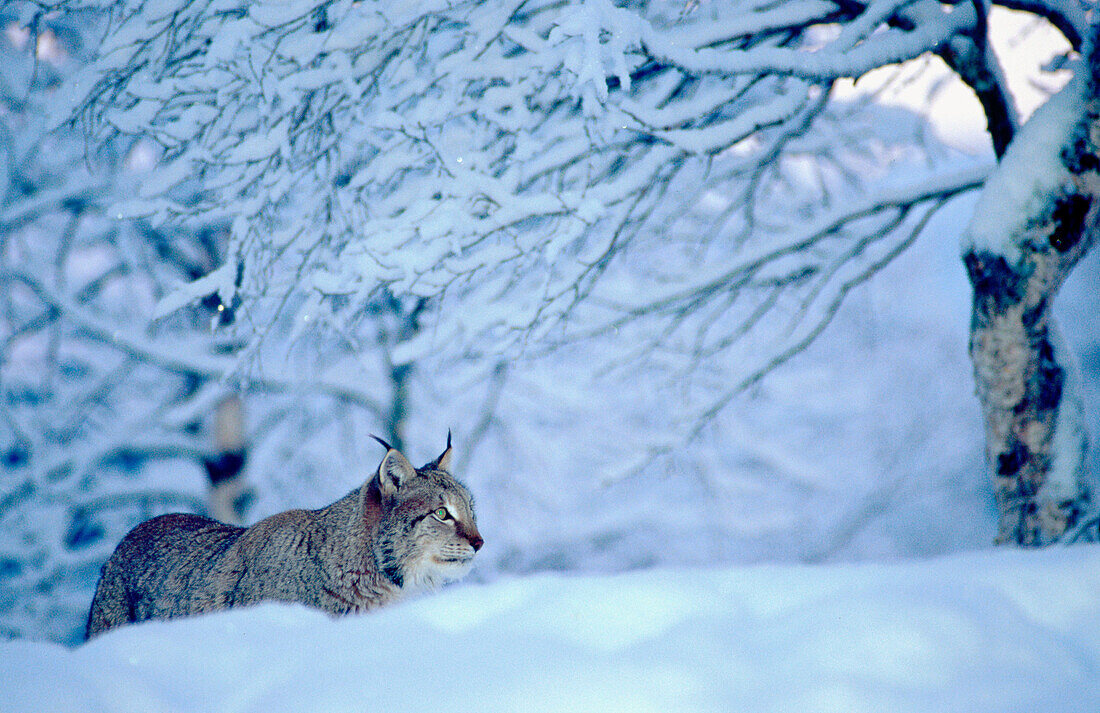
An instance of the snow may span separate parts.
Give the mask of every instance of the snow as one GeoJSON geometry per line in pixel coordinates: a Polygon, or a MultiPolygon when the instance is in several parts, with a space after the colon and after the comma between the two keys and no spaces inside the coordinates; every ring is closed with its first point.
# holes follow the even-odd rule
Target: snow
{"type": "Polygon", "coordinates": [[[1051,196],[1059,196],[1071,178],[1061,158],[1063,145],[1073,125],[1083,113],[1082,107],[1084,82],[1081,72],[1058,93],[1038,109],[1021,129],[984,187],[971,223],[963,238],[962,252],[983,251],[1005,256],[1012,264],[1019,258],[1019,247],[1016,243],[1028,222],[1035,219],[1051,196]]]}
{"type": "Polygon", "coordinates": [[[1057,363],[1062,365],[1065,380],[1056,418],[1051,453],[1052,462],[1047,478],[1040,491],[1041,501],[1055,505],[1073,497],[1082,482],[1095,483],[1095,479],[1084,471],[1087,460],[1081,456],[1087,453],[1088,447],[1085,412],[1082,395],[1081,369],[1075,353],[1068,347],[1060,329],[1055,323],[1049,330],[1052,345],[1057,363]]]}
{"type": "MultiPolygon", "coordinates": [[[[833,46],[815,53],[806,53],[778,47],[757,47],[735,55],[708,48],[690,51],[674,45],[662,36],[650,31],[643,31],[641,39],[648,50],[658,58],[697,73],[733,74],[754,72],[766,68],[810,80],[830,80],[837,77],[857,77],[874,68],[905,61],[933,49],[955,34],[974,25],[973,9],[959,6],[954,12],[944,13],[935,7],[935,14],[922,17],[923,22],[912,31],[889,30],[876,33],[853,46],[852,41],[858,38],[845,35],[833,46]]],[[[912,11],[915,15],[922,10],[918,4],[912,11]]]]}
{"type": "MultiPolygon", "coordinates": [[[[988,153],[991,145],[984,115],[972,90],[956,78],[949,81],[950,72],[938,57],[927,57],[901,68],[892,66],[876,69],[853,82],[842,79],[832,91],[838,99],[861,95],[874,96],[878,105],[903,107],[926,116],[938,141],[972,155],[988,153]]],[[[1003,69],[1004,78],[1021,119],[1026,119],[1062,87],[1072,74],[1071,69],[1064,67],[1056,71],[1039,70],[1070,51],[1068,43],[1057,31],[1031,15],[994,6],[989,15],[991,31],[989,41],[1003,69]]],[[[1068,17],[1078,8],[1065,8],[1068,17]]]]}
{"type": "Polygon", "coordinates": [[[543,575],[456,587],[363,616],[335,619],[303,607],[272,604],[184,620],[147,623],[115,630],[77,648],[24,640],[0,643],[0,711],[160,711],[176,713],[222,711],[306,712],[475,710],[482,711],[847,711],[1061,711],[1092,711],[1100,688],[1100,549],[1091,546],[1034,552],[1002,550],[896,564],[663,569],[612,576],[567,577],[543,575]]]}
{"type": "MultiPolygon", "coordinates": [[[[316,258],[313,286],[365,302],[374,284],[392,282],[437,293],[463,273],[483,288],[469,299],[455,286],[427,329],[407,340],[376,346],[371,331],[348,336],[363,345],[354,356],[305,369],[280,342],[252,373],[250,470],[260,491],[254,518],[289,508],[322,506],[359,484],[378,458],[364,434],[378,430],[390,384],[377,376],[372,360],[416,364],[406,442],[418,450],[454,426],[462,476],[478,496],[480,520],[493,539],[469,585],[361,620],[330,621],[311,612],[275,607],[194,621],[136,627],[73,651],[27,640],[0,646],[0,712],[20,700],[35,710],[85,710],[90,689],[106,709],[363,710],[413,697],[426,707],[557,710],[899,709],[1030,710],[1035,696],[1085,686],[1066,650],[1095,670],[1096,636],[1074,629],[1099,620],[1078,612],[1095,598],[1095,559],[1074,555],[988,553],[928,563],[841,565],[837,562],[917,558],[985,546],[992,539],[996,516],[982,462],[981,422],[965,354],[970,295],[954,244],[975,203],[963,195],[936,216],[917,245],[852,296],[822,338],[685,444],[675,418],[687,410],[645,367],[630,361],[613,380],[591,381],[589,373],[634,346],[628,332],[538,364],[507,363],[507,380],[484,377],[499,355],[486,348],[461,362],[444,348],[494,327],[530,325],[543,290],[503,292],[515,265],[541,276],[559,255],[599,256],[611,234],[578,247],[574,237],[603,208],[619,212],[677,153],[652,153],[580,191],[571,174],[608,170],[595,142],[567,115],[536,123],[556,95],[561,49],[578,45],[578,71],[630,61],[631,33],[593,39],[588,25],[549,48],[544,25],[506,26],[502,32],[537,57],[512,56],[508,41],[482,52],[505,13],[497,6],[475,17],[480,37],[438,61],[452,79],[492,81],[477,103],[460,92],[410,98],[423,90],[412,57],[383,77],[376,65],[396,45],[376,44],[384,22],[352,2],[360,21],[336,23],[325,48],[350,50],[374,37],[349,70],[326,64],[335,93],[347,99],[338,128],[324,131],[372,147],[337,167],[353,176],[343,196],[375,233],[316,258]],[[498,123],[516,142],[509,170],[486,173],[502,156],[482,143],[498,123]],[[429,656],[445,662],[429,690],[404,670],[429,656]],[[420,166],[447,166],[444,173],[393,183],[392,177],[420,166]],[[437,240],[422,246],[413,235],[431,215],[437,240]],[[1014,577],[1029,577],[1030,605],[1019,605],[1014,577]],[[498,204],[494,211],[466,210],[479,193],[498,204]],[[457,116],[493,113],[490,123],[450,122],[457,116]],[[372,100],[367,86],[382,79],[387,101],[372,100]],[[567,223],[545,220],[567,207],[567,223]],[[572,569],[574,578],[534,573],[572,569]],[[673,454],[653,465],[652,449],[673,454]]],[[[972,139],[960,118],[979,111],[942,87],[944,74],[920,64],[910,71],[937,88],[893,81],[916,98],[906,105],[979,157],[948,155],[929,141],[903,161],[913,116],[878,112],[825,118],[826,136],[801,140],[797,151],[832,160],[823,146],[847,141],[871,157],[856,166],[870,193],[844,188],[830,208],[804,215],[788,187],[760,210],[783,245],[859,209],[979,180],[987,169],[988,136],[972,139]],[[878,160],[902,166],[886,175],[878,160]]],[[[1,554],[0,633],[67,641],[87,609],[96,569],[123,532],[147,514],[125,510],[99,518],[110,539],[74,553],[62,545],[74,516],[57,495],[9,510],[1,554]]],[[[211,106],[244,91],[244,112],[225,112],[212,126],[183,113],[167,140],[195,131],[195,149],[178,159],[205,165],[229,155],[280,158],[287,144],[256,128],[272,107],[301,93],[286,75],[322,48],[307,22],[299,45],[280,44],[286,63],[252,87],[246,48],[266,56],[249,18],[235,22],[196,12],[225,45],[208,50],[209,66],[192,77],[211,106]]],[[[233,200],[239,244],[255,246],[248,217],[262,213],[262,197],[292,194],[287,213],[307,230],[277,228],[272,244],[294,256],[321,238],[313,202],[337,170],[318,160],[316,175],[288,190],[293,173],[208,165],[207,187],[266,185],[259,194],[233,200]]],[[[157,364],[179,359],[211,376],[196,395],[171,398],[164,422],[189,429],[235,379],[231,359],[130,327],[116,344],[157,364]]],[[[658,82],[619,108],[644,108],[646,121],[669,128],[721,106],[735,107],[698,146],[732,126],[734,136],[774,92],[769,86],[735,106],[745,84],[728,77],[678,104],[658,82]]],[[[827,2],[769,3],[750,15],[729,4],[722,22],[699,21],[665,35],[669,49],[687,54],[727,36],[821,12],[827,2]]],[[[640,303],[727,272],[761,247],[755,242],[730,255],[716,239],[689,271],[670,263],[671,283],[618,274],[603,289],[640,303]]],[[[1065,330],[1072,349],[1086,356],[1085,409],[1095,434],[1100,370],[1094,263],[1076,271],[1077,297],[1058,301],[1084,313],[1065,330]]],[[[95,494],[160,489],[199,498],[204,489],[198,460],[178,458],[132,473],[96,472],[105,489],[71,494],[77,504],[95,494]]],[[[164,298],[151,314],[169,326],[179,308],[214,290],[229,304],[241,262],[254,258],[242,248],[220,269],[164,298]]],[[[814,72],[903,49],[886,33],[827,36],[814,72]]],[[[161,419],[146,384],[164,381],[160,372],[119,388],[123,414],[108,435],[161,419]]],[[[83,471],[100,453],[81,440],[47,451],[48,472],[83,471]]],[[[684,391],[727,388],[733,357],[684,382],[684,391]]],[[[769,152],[766,132],[739,144],[743,164],[769,152]]],[[[716,215],[741,193],[719,182],[706,213],[716,215]]],[[[171,84],[144,79],[134,96],[175,97],[171,84]]],[[[22,408],[31,435],[55,412],[22,408]]],[[[547,293],[571,284],[575,266],[559,266],[547,293]]],[[[96,382],[109,378],[113,362],[93,354],[96,382]]],[[[54,256],[40,251],[16,263],[52,267],[54,256]]],[[[128,208],[144,213],[184,210],[143,201],[128,208]]],[[[87,417],[76,398],[55,421],[87,417]]],[[[302,0],[287,5],[284,19],[313,10],[302,0]]],[[[1034,67],[1007,77],[1034,83],[1034,67]]],[[[852,94],[877,94],[863,79],[852,94]]],[[[665,251],[644,259],[661,269],[665,251]]],[[[83,98],[91,84],[64,90],[83,98]]],[[[82,332],[109,325],[87,319],[82,332]]],[[[288,283],[286,266],[270,273],[288,283]]]]}

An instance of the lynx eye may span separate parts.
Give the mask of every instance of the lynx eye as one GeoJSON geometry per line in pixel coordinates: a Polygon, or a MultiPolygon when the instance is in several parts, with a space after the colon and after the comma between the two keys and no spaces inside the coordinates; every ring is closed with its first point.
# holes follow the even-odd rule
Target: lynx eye
{"type": "Polygon", "coordinates": [[[432,513],[433,517],[442,522],[451,519],[451,515],[447,508],[441,506],[432,513]]]}

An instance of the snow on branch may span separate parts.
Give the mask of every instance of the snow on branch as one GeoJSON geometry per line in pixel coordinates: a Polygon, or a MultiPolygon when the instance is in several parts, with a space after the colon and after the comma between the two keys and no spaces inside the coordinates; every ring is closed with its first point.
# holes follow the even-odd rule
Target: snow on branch
{"type": "MultiPolygon", "coordinates": [[[[940,200],[981,187],[992,170],[990,165],[980,165],[952,173],[879,189],[848,205],[841,206],[816,218],[809,226],[785,234],[758,246],[756,251],[740,251],[732,262],[711,265],[709,270],[698,274],[693,282],[678,282],[669,294],[656,297],[650,292],[642,302],[619,308],[634,315],[679,310],[703,296],[717,294],[741,284],[751,282],[754,275],[765,273],[769,282],[775,278],[768,268],[786,258],[794,258],[800,261],[798,266],[783,268],[789,274],[805,277],[807,267],[820,253],[809,248],[829,238],[844,238],[846,227],[860,220],[877,215],[891,209],[906,210],[925,202],[940,200]]],[[[872,231],[871,236],[882,237],[879,233],[872,231]]]]}
{"type": "Polygon", "coordinates": [[[1028,236],[1027,227],[1050,201],[1052,196],[1060,195],[1063,187],[1069,184],[1071,176],[1062,159],[1062,151],[1072,128],[1083,113],[1084,76],[1078,74],[1068,85],[1037,110],[1020,131],[982,193],[972,221],[963,236],[962,253],[984,251],[1004,256],[1012,263],[1018,258],[1022,240],[1028,236]]]}
{"type": "Polygon", "coordinates": [[[644,33],[640,39],[646,49],[656,60],[672,64],[692,74],[766,74],[789,75],[809,80],[830,81],[843,77],[856,78],[876,68],[909,60],[933,50],[957,34],[974,26],[973,10],[961,5],[954,12],[944,13],[936,2],[930,13],[912,30],[889,29],[871,34],[907,2],[887,2],[870,3],[866,11],[869,17],[867,23],[858,20],[846,27],[860,31],[844,33],[834,42],[812,52],[797,48],[763,46],[740,52],[727,52],[717,49],[684,49],[668,42],[658,33],[644,33]]]}
{"type": "MultiPolygon", "coordinates": [[[[240,372],[237,357],[209,354],[209,340],[194,338],[191,343],[181,343],[181,335],[174,335],[170,341],[153,339],[121,327],[118,320],[104,318],[52,290],[41,280],[24,271],[9,270],[0,273],[0,281],[11,283],[16,282],[28,288],[46,304],[57,311],[77,328],[100,342],[140,361],[169,371],[218,382],[226,381],[240,372]]],[[[249,373],[246,384],[258,390],[277,391],[310,390],[356,404],[375,414],[383,413],[383,405],[351,381],[337,377],[301,378],[296,375],[267,372],[249,373]]]]}
{"type": "Polygon", "coordinates": [[[927,179],[883,188],[826,213],[803,227],[787,226],[764,239],[757,238],[722,261],[713,257],[701,264],[669,250],[658,273],[650,277],[651,288],[641,292],[629,281],[594,292],[585,330],[572,334],[572,340],[625,331],[637,322],[646,326],[627,341],[628,356],[613,350],[606,362],[630,365],[643,358],[672,360],[683,379],[724,355],[735,360],[743,377],[717,401],[723,404],[804,349],[829,324],[848,292],[874,275],[914,241],[935,211],[953,196],[979,188],[992,168],[986,164],[927,179]]]}
{"type": "MultiPolygon", "coordinates": [[[[217,293],[224,303],[238,300],[254,325],[310,323],[339,334],[355,327],[385,293],[449,301],[436,330],[439,339],[465,342],[493,334],[511,343],[527,328],[557,324],[611,260],[640,233],[675,174],[752,140],[771,148],[744,156],[763,170],[814,120],[833,81],[924,54],[974,25],[974,11],[964,4],[945,11],[938,3],[879,0],[864,4],[815,0],[793,3],[655,3],[621,8],[608,1],[396,4],[342,1],[238,4],[208,0],[186,3],[110,2],[110,25],[98,60],[65,86],[56,109],[98,138],[123,133],[151,137],[164,149],[162,167],[117,213],[158,223],[222,213],[233,224],[228,252],[218,272],[217,293]]],[[[165,312],[207,294],[207,279],[162,302],[165,312]]]]}
{"type": "Polygon", "coordinates": [[[1083,45],[1083,39],[1089,35],[1090,22],[1085,12],[1089,4],[1087,0],[995,0],[992,4],[1011,9],[1029,13],[1044,18],[1060,31],[1074,49],[1080,51],[1083,45]]]}

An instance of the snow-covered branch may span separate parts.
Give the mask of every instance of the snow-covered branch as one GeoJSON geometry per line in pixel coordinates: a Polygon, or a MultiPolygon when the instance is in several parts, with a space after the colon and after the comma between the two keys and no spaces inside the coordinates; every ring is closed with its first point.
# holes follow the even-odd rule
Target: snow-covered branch
{"type": "MultiPolygon", "coordinates": [[[[133,358],[169,371],[216,382],[227,381],[240,371],[237,358],[209,353],[210,340],[192,336],[190,344],[181,342],[181,335],[173,335],[170,341],[151,339],[122,326],[117,319],[104,318],[54,292],[40,280],[21,270],[11,270],[0,274],[0,281],[16,282],[27,287],[47,305],[56,310],[75,327],[97,340],[133,358]]],[[[314,377],[274,373],[252,373],[246,383],[249,388],[258,390],[285,391],[308,390],[342,399],[362,407],[375,414],[384,414],[384,406],[351,381],[332,377],[314,377]]]]}
{"type": "MultiPolygon", "coordinates": [[[[846,230],[853,223],[891,210],[906,211],[922,203],[943,200],[963,192],[981,187],[991,171],[991,166],[982,165],[916,182],[884,188],[863,196],[853,204],[840,206],[817,217],[810,226],[775,237],[759,246],[757,253],[740,251],[732,264],[709,265],[707,271],[696,274],[691,282],[676,282],[668,295],[654,296],[652,292],[644,296],[644,301],[636,304],[615,304],[612,308],[627,315],[610,323],[605,329],[615,329],[624,325],[630,318],[648,314],[682,312],[685,307],[709,296],[723,294],[740,287],[751,287],[756,276],[762,276],[761,284],[773,285],[777,274],[805,280],[825,268],[825,263],[816,261],[823,253],[817,246],[828,239],[852,240],[846,230]],[[789,259],[795,263],[776,266],[789,259]]],[[[887,237],[882,231],[873,230],[858,234],[875,240],[887,237]]]]}
{"type": "Polygon", "coordinates": [[[993,4],[1010,9],[1024,12],[1044,18],[1060,31],[1075,51],[1080,51],[1083,45],[1083,41],[1089,34],[1090,21],[1087,16],[1088,3],[1077,0],[994,0],[993,4]]]}
{"type": "Polygon", "coordinates": [[[625,250],[653,216],[653,204],[682,169],[704,165],[732,147],[762,140],[766,149],[742,154],[740,176],[760,175],[818,115],[831,83],[935,50],[976,25],[973,7],[880,0],[863,4],[815,0],[781,5],[649,3],[626,9],[605,1],[426,4],[402,6],[344,1],[253,4],[222,11],[203,1],[165,10],[140,1],[115,7],[99,59],[67,84],[56,109],[98,136],[126,134],[151,136],[164,148],[163,164],[135,198],[116,206],[117,215],[179,221],[230,207],[231,235],[225,261],[214,276],[184,288],[169,303],[178,307],[216,291],[223,304],[238,302],[251,324],[297,323],[341,333],[353,328],[384,293],[444,300],[430,349],[445,341],[466,345],[491,337],[510,344],[531,328],[548,329],[561,322],[611,258],[625,250]],[[506,295],[510,310],[497,308],[506,295]]]}

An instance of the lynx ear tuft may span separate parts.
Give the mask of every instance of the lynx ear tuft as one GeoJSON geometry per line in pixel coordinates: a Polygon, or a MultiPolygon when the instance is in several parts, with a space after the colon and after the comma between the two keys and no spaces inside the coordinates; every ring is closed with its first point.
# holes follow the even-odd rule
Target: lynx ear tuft
{"type": "Polygon", "coordinates": [[[378,436],[373,434],[369,434],[371,438],[372,438],[389,451],[390,450],[395,450],[391,445],[378,436]]]}
{"type": "Polygon", "coordinates": [[[392,495],[407,482],[416,476],[416,471],[409,461],[398,451],[381,439],[373,435],[371,436],[385,447],[387,451],[380,464],[378,470],[379,487],[382,495],[392,495]]]}
{"type": "Polygon", "coordinates": [[[453,453],[451,442],[451,432],[449,428],[446,447],[444,451],[432,464],[435,468],[449,472],[451,471],[452,452],[453,453]]]}

